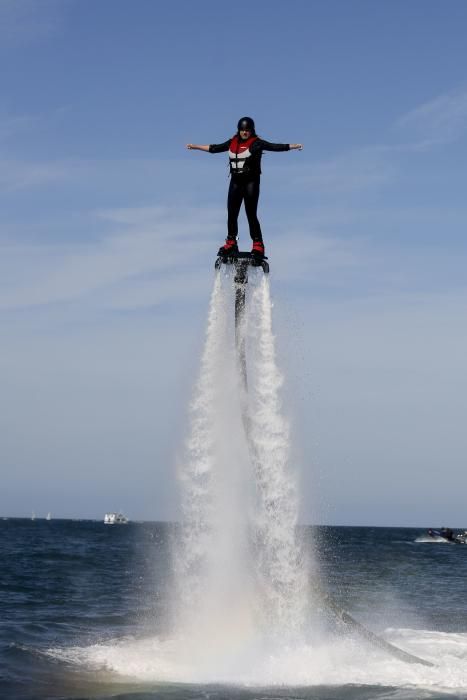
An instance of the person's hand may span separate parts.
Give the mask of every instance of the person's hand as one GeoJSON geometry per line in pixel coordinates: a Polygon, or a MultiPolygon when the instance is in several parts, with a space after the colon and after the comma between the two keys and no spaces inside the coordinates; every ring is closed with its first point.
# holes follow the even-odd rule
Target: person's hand
{"type": "Polygon", "coordinates": [[[194,147],[194,145],[192,144],[187,144],[186,147],[187,149],[192,150],[194,147]]]}
{"type": "Polygon", "coordinates": [[[301,144],[290,144],[290,150],[301,150],[303,149],[303,145],[301,144]]]}

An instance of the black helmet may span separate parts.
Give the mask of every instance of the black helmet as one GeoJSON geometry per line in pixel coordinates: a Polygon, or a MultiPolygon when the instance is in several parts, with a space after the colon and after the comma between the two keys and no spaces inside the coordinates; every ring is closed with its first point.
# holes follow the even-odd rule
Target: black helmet
{"type": "Polygon", "coordinates": [[[254,120],[250,117],[244,117],[239,120],[237,127],[238,131],[243,130],[248,130],[253,134],[255,134],[255,125],[254,120]]]}

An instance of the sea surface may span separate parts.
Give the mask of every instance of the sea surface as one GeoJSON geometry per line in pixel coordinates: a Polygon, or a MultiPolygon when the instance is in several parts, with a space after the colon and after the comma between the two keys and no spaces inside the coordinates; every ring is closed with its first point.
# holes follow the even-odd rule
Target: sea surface
{"type": "Polygon", "coordinates": [[[161,523],[135,523],[111,527],[95,521],[0,519],[0,696],[2,700],[59,698],[192,699],[245,699],[270,700],[274,698],[340,700],[451,698],[467,698],[467,546],[428,541],[423,529],[338,527],[301,529],[304,546],[314,550],[321,589],[361,624],[402,649],[432,662],[434,667],[403,663],[342,626],[310,636],[310,642],[296,647],[251,648],[236,647],[230,668],[219,664],[221,640],[214,638],[201,663],[190,666],[171,630],[173,590],[171,551],[177,538],[177,527],[161,523]]]}

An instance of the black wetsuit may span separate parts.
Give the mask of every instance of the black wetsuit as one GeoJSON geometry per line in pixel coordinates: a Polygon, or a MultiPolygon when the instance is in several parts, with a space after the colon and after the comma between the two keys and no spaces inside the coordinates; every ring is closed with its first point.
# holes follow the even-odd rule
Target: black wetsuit
{"type": "MultiPolygon", "coordinates": [[[[236,238],[238,233],[238,217],[242,202],[244,203],[250,231],[250,235],[253,241],[262,241],[262,234],[260,225],[257,215],[257,209],[260,191],[261,159],[263,151],[286,151],[290,150],[289,144],[279,144],[271,143],[257,137],[249,148],[251,155],[247,160],[241,173],[231,173],[231,179],[228,194],[227,206],[228,212],[228,238],[236,238]]],[[[214,144],[209,146],[209,153],[219,153],[229,151],[232,138],[221,144],[214,144]]]]}

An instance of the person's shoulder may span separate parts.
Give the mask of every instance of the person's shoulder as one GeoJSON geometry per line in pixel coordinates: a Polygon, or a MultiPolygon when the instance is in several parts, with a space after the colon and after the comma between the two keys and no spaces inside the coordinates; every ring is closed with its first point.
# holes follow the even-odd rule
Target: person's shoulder
{"type": "Polygon", "coordinates": [[[259,136],[255,136],[251,146],[253,148],[262,148],[264,144],[268,143],[267,142],[259,136]]]}

